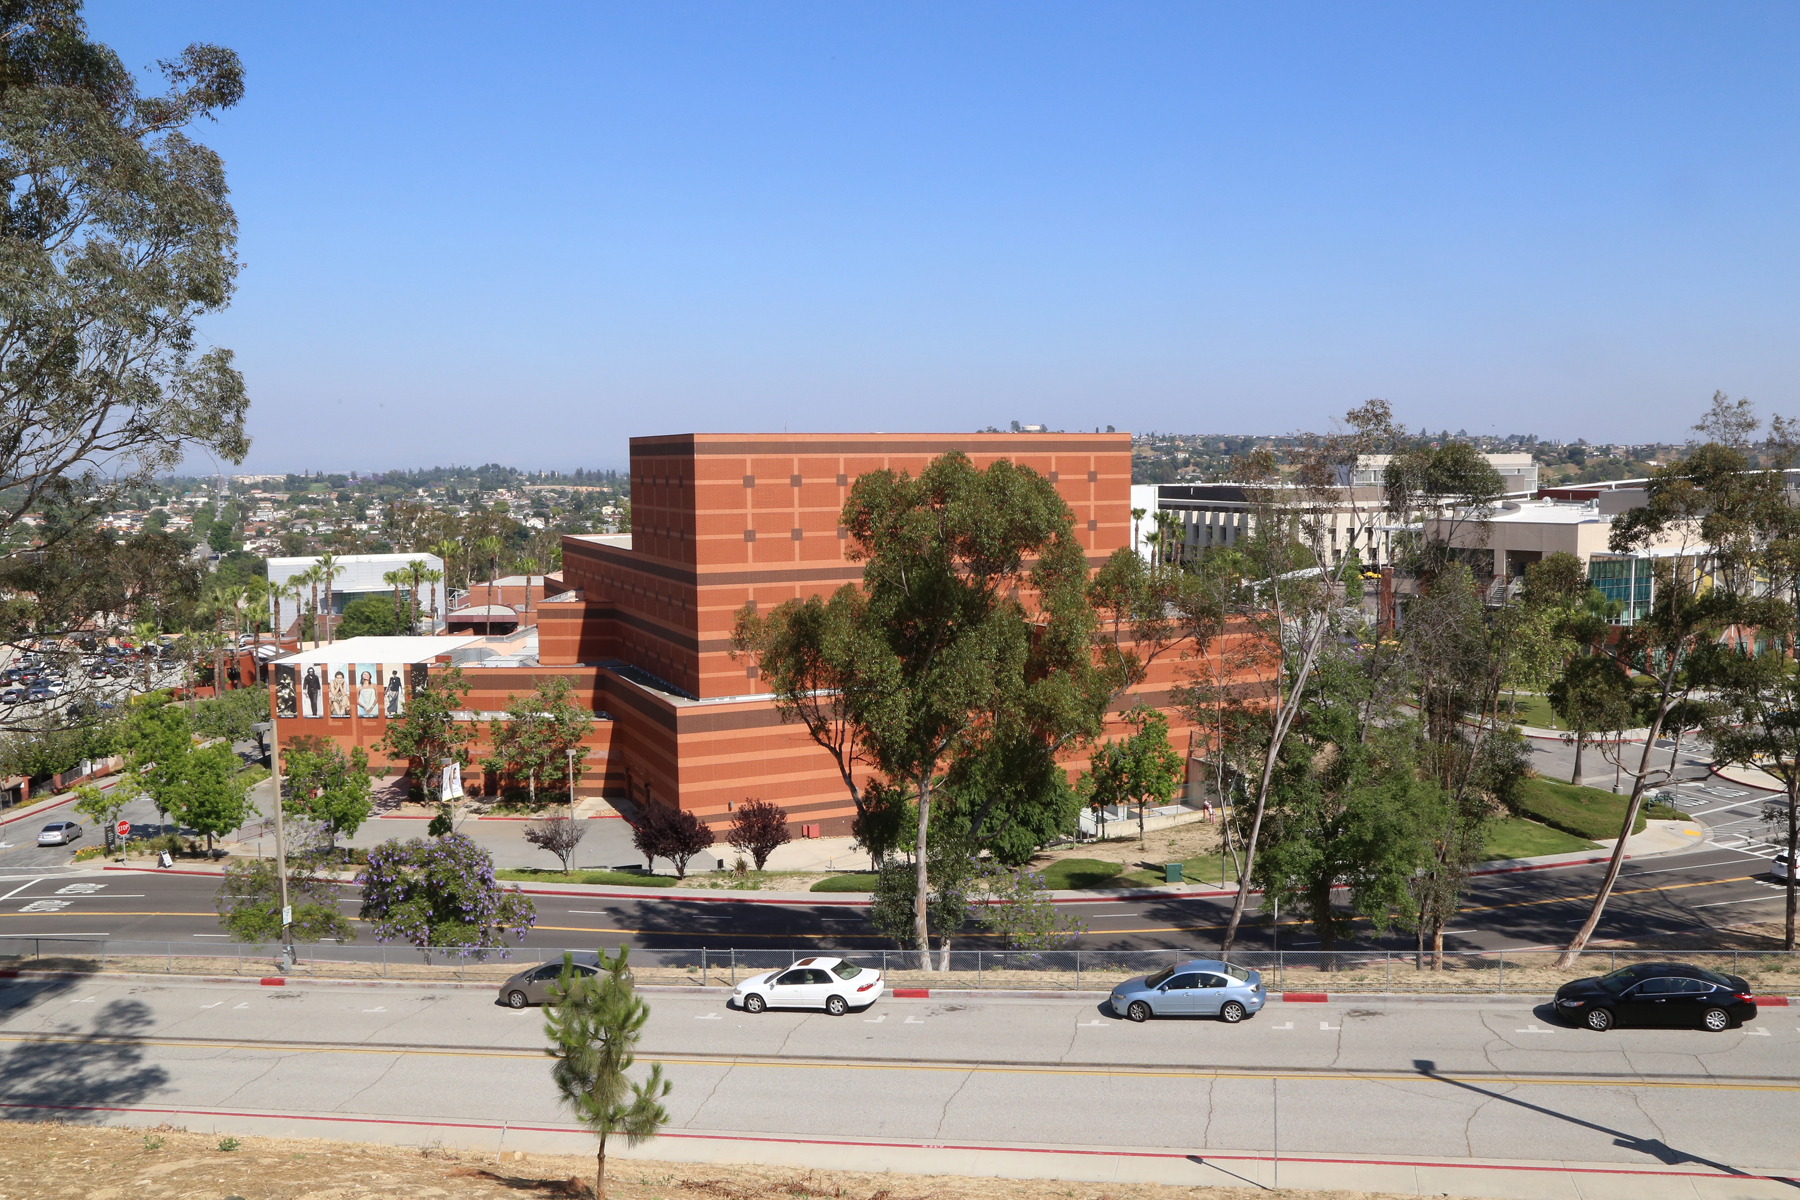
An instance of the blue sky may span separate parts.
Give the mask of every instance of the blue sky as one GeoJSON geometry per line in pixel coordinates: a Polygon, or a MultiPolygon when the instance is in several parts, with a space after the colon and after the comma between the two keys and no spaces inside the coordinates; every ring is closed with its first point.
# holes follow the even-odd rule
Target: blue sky
{"type": "Polygon", "coordinates": [[[493,460],[526,468],[622,465],[629,435],[698,430],[964,430],[1021,419],[1072,429],[1274,432],[1321,427],[1354,403],[1380,395],[1412,426],[1609,440],[1682,437],[1716,387],[1785,414],[1800,412],[1799,7],[1789,4],[1230,5],[1193,3],[711,4],[199,3],[105,0],[88,4],[90,31],[140,68],[199,39],[233,46],[247,63],[247,100],[200,134],[226,157],[247,263],[233,309],[207,323],[207,337],[238,352],[253,397],[251,469],[368,469],[493,460]]]}

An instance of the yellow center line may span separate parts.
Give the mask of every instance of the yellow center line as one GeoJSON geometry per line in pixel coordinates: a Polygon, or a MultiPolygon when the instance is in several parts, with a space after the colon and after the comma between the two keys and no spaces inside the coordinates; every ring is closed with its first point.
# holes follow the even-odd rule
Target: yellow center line
{"type": "MultiPolygon", "coordinates": [[[[747,1055],[721,1055],[642,1052],[640,1059],[665,1065],[737,1068],[756,1067],[790,1070],[898,1072],[1133,1078],[1285,1080],[1323,1082],[1417,1082],[1423,1080],[1518,1086],[1635,1087],[1669,1090],[1713,1090],[1800,1092],[1800,1083],[1705,1080],[1650,1080],[1593,1076],[1475,1075],[1351,1069],[1330,1073],[1258,1068],[1146,1067],[1064,1064],[992,1064],[976,1062],[844,1062],[747,1055]]],[[[206,1050],[277,1052],[292,1054],[542,1060],[544,1050],[416,1047],[313,1046],[273,1042],[207,1042],[166,1038],[65,1038],[0,1035],[0,1043],[133,1046],[206,1050]]]]}

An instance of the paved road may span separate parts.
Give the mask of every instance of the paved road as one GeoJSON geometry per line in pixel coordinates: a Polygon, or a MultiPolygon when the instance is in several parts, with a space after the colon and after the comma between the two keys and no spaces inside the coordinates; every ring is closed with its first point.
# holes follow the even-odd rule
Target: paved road
{"type": "MultiPolygon", "coordinates": [[[[1800,1019],[1778,1008],[1744,1029],[1718,1034],[1679,1030],[1618,1031],[1602,1035],[1562,1027],[1529,1003],[1278,1005],[1236,1028],[1200,1018],[1129,1025],[1082,1001],[886,1001],[843,1018],[791,1013],[740,1014],[714,995],[654,994],[642,1058],[662,1062],[671,1081],[671,1133],[818,1139],[894,1138],[922,1145],[971,1144],[1154,1149],[1202,1156],[1259,1153],[1271,1147],[1277,1087],[1282,1153],[1564,1160],[1648,1168],[1681,1162],[1766,1175],[1800,1173],[1800,1019]]],[[[78,981],[14,982],[0,988],[0,1100],[14,1111],[43,1108],[108,1122],[302,1133],[382,1140],[492,1144],[504,1123],[519,1143],[584,1149],[552,1093],[538,1014],[501,1009],[488,991],[173,984],[164,986],[78,981]]]]}
{"type": "MultiPolygon", "coordinates": [[[[817,904],[727,903],[681,899],[676,893],[642,900],[566,895],[537,896],[538,922],[525,944],[542,947],[627,943],[647,948],[758,948],[763,949],[876,948],[891,945],[873,932],[861,907],[817,904]]],[[[213,902],[215,878],[147,872],[26,871],[0,871],[0,938],[93,937],[196,943],[220,937],[213,902]]],[[[1768,874],[1768,859],[1738,848],[1705,847],[1690,853],[1628,862],[1598,935],[1602,939],[1690,931],[1779,915],[1783,892],[1768,874]]],[[[1584,915],[1604,867],[1593,865],[1480,877],[1470,882],[1462,912],[1446,940],[1451,949],[1497,949],[1560,944],[1584,915]]],[[[1230,912],[1226,902],[1217,898],[1161,896],[1072,905],[1089,927],[1077,944],[1084,949],[1198,948],[1213,945],[1230,912]]],[[[1304,924],[1283,914],[1279,946],[1293,951],[1318,948],[1304,924]]],[[[1275,943],[1267,914],[1258,913],[1242,935],[1245,949],[1270,949],[1275,943]]],[[[1360,938],[1363,947],[1405,949],[1409,940],[1403,936],[1360,938]]],[[[344,904],[353,911],[357,900],[354,888],[346,888],[344,904]]],[[[972,936],[962,943],[972,949],[988,944],[972,936]]]]}

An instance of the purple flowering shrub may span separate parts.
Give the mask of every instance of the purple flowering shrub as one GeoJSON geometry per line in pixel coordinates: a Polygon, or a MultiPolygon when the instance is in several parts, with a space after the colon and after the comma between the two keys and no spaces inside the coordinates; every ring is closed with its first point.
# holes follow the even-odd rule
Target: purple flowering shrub
{"type": "Polygon", "coordinates": [[[356,878],[362,889],[361,918],[371,925],[379,942],[400,942],[480,959],[496,949],[504,957],[503,939],[510,930],[520,942],[536,920],[533,902],[516,888],[502,888],[495,879],[491,855],[465,835],[453,833],[437,839],[390,840],[368,852],[368,867],[356,878]]]}

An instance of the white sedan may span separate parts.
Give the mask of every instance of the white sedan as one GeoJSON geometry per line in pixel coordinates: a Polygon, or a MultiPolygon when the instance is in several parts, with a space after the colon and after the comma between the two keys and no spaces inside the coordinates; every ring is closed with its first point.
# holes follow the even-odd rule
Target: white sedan
{"type": "Polygon", "coordinates": [[[768,972],[746,979],[735,988],[733,998],[744,1011],[758,1013],[770,1007],[821,1009],[835,1016],[871,1005],[883,992],[883,978],[878,970],[857,966],[838,958],[810,957],[796,962],[786,969],[768,972]]]}

